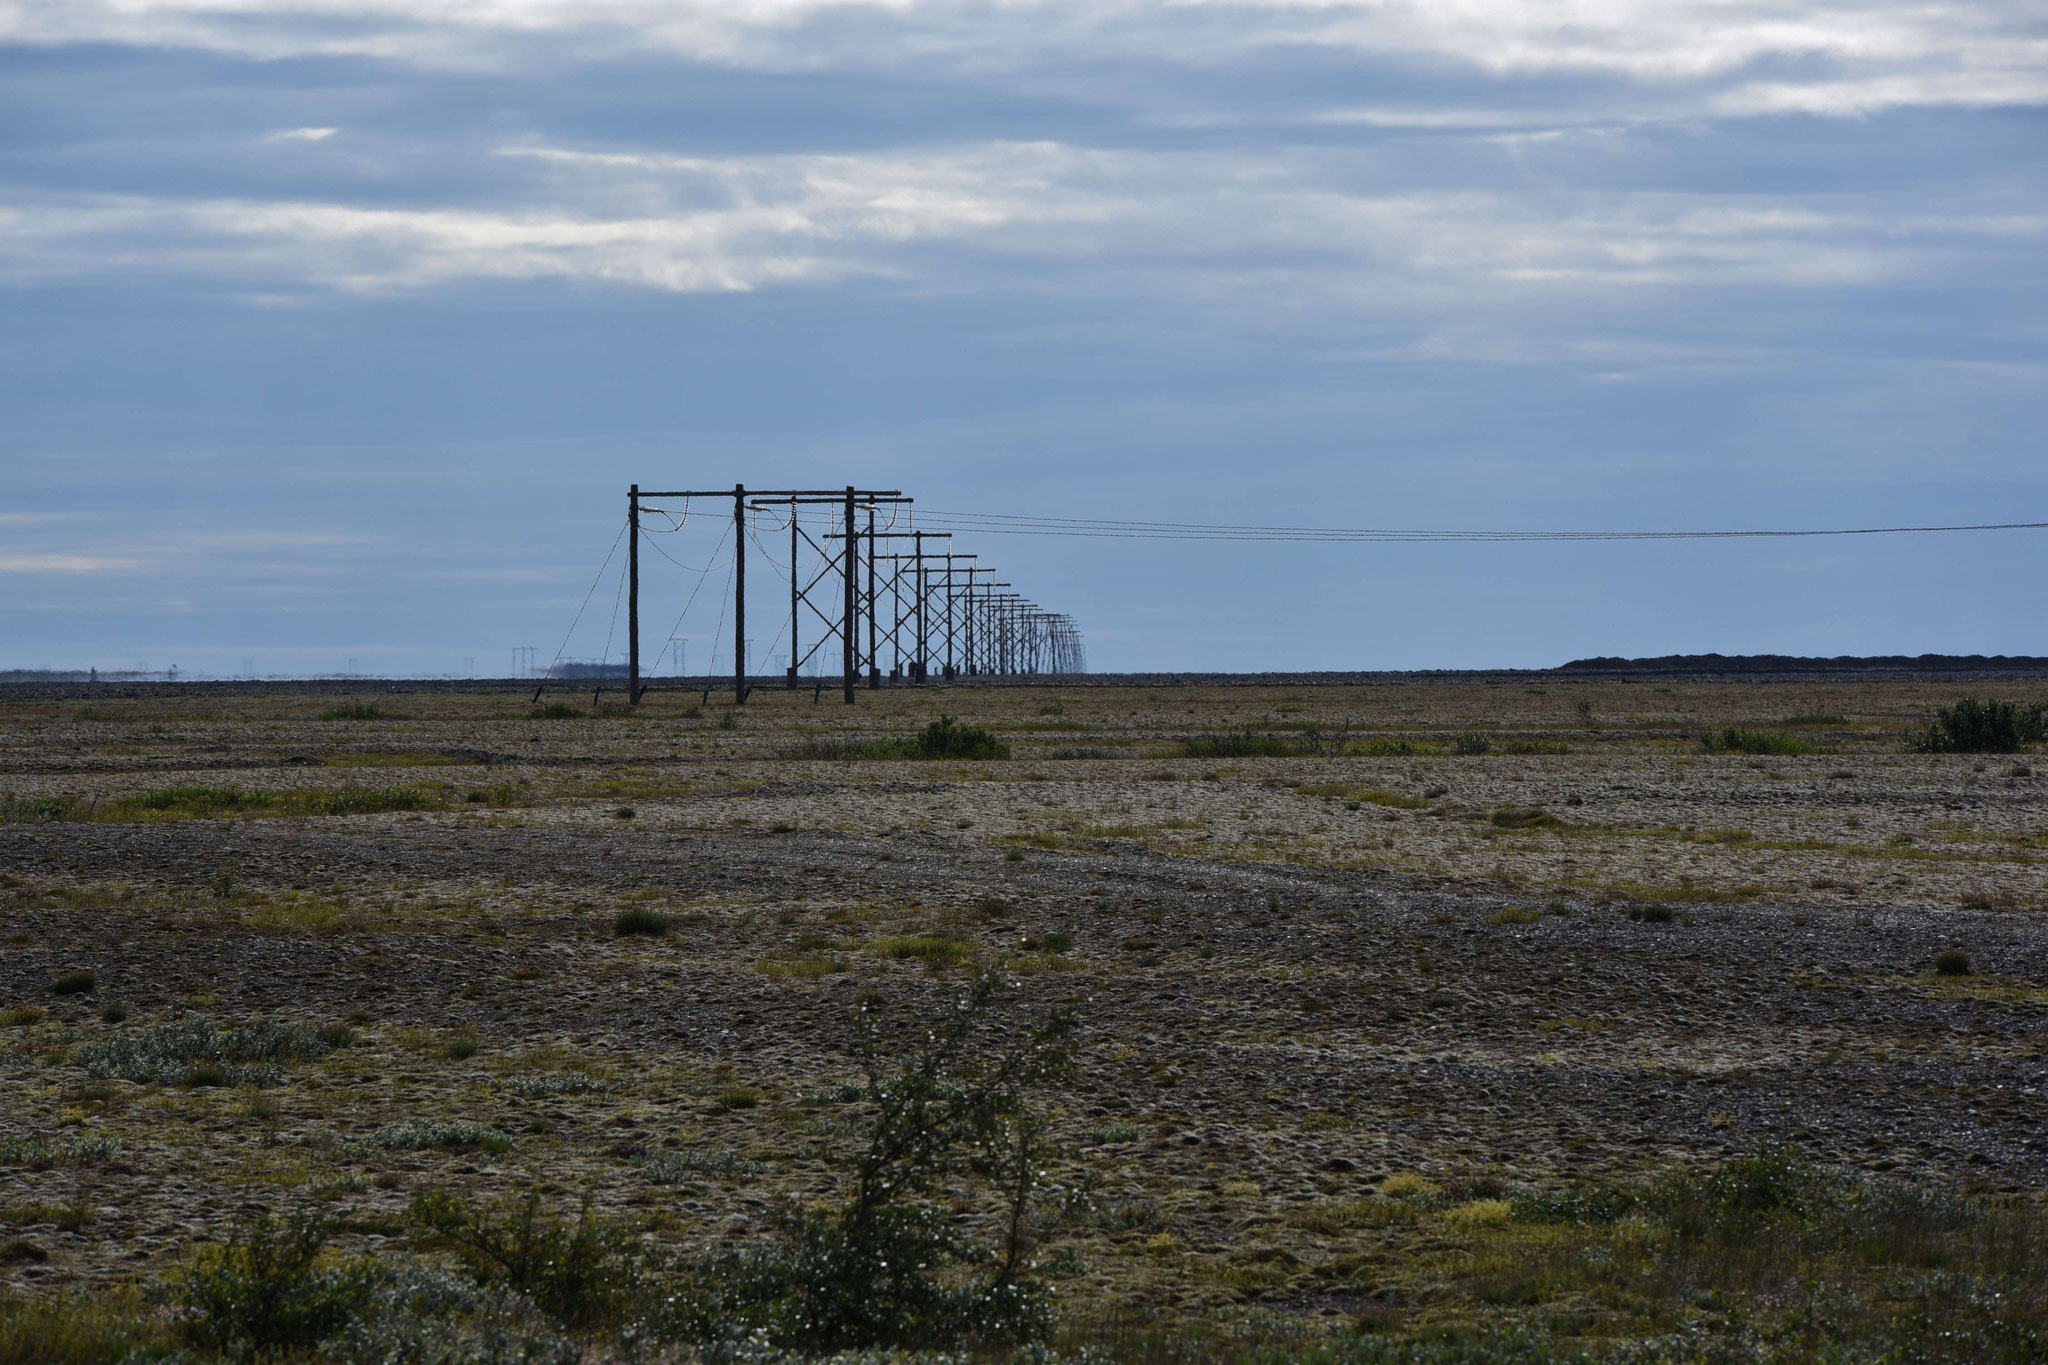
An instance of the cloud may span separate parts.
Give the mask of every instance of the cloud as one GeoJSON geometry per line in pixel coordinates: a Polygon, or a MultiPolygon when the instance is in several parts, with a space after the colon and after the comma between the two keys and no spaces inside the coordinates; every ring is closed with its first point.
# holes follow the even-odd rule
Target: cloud
{"type": "Polygon", "coordinates": [[[318,142],[326,140],[340,131],[334,127],[303,127],[280,131],[271,135],[267,141],[295,141],[318,142]]]}
{"type": "Polygon", "coordinates": [[[139,567],[137,561],[100,556],[67,554],[10,553],[0,552],[0,573],[41,574],[80,574],[127,570],[139,567]]]}
{"type": "Polygon", "coordinates": [[[28,280],[163,272],[246,288],[405,293],[468,280],[559,279],[680,293],[741,291],[861,277],[897,279],[925,289],[1114,291],[1374,313],[1576,291],[1743,285],[1836,287],[1908,277],[1959,255],[2026,249],[2048,234],[2048,211],[1903,213],[1888,205],[1817,196],[1580,189],[1419,190],[1373,184],[1350,149],[1104,150],[1047,142],[989,142],[956,147],[846,155],[707,157],[524,144],[501,149],[502,157],[538,168],[524,202],[495,206],[368,207],[337,201],[54,195],[0,209],[0,279],[28,280]]]}
{"type": "Polygon", "coordinates": [[[1303,50],[1506,77],[1595,76],[1651,87],[1705,86],[1709,113],[1722,95],[1737,107],[1845,115],[1898,104],[1982,105],[1987,88],[2016,103],[2043,103],[2040,77],[2048,61],[2048,20],[2026,7],[1983,0],[1550,0],[1288,0],[880,0],[605,0],[0,0],[0,42],[124,44],[194,48],[263,59],[349,54],[437,68],[530,68],[648,53],[760,71],[882,70],[978,79],[1057,71],[1077,64],[1134,62],[1213,72],[1270,54],[1303,50]],[[1760,86],[1744,74],[1763,67],[1800,72],[1760,86]]]}

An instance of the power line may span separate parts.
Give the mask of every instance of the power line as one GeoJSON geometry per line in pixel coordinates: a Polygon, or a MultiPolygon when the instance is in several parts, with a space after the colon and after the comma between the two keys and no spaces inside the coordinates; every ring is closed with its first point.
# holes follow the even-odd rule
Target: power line
{"type": "Polygon", "coordinates": [[[2030,530],[2048,530],[2048,522],[1834,528],[1595,531],[1591,530],[1519,531],[1396,529],[1189,523],[1022,516],[989,513],[920,512],[919,525],[991,534],[1136,539],[1271,541],[1285,543],[1631,541],[1830,537],[2030,530]]]}

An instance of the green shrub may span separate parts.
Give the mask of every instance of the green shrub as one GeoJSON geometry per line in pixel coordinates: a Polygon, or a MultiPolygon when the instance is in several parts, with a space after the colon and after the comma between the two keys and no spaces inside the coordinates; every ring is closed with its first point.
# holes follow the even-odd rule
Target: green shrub
{"type": "Polygon", "coordinates": [[[0,795],[0,823],[44,823],[76,818],[77,814],[72,802],[62,798],[9,797],[0,795]]]}
{"type": "Polygon", "coordinates": [[[93,971],[86,969],[80,969],[65,972],[56,977],[50,988],[53,993],[60,995],[92,994],[97,988],[97,978],[93,971]]]}
{"type": "Polygon", "coordinates": [[[376,1130],[372,1139],[378,1146],[398,1150],[423,1150],[441,1148],[477,1148],[492,1152],[501,1152],[511,1149],[511,1139],[500,1130],[469,1120],[437,1120],[416,1118],[385,1125],[376,1130]]]}
{"type": "Polygon", "coordinates": [[[1803,755],[1818,752],[1813,744],[1797,736],[1762,730],[1748,730],[1728,727],[1718,731],[1707,731],[1700,736],[1703,749],[1710,753],[1739,753],[1753,755],[1803,755]]]}
{"type": "Polygon", "coordinates": [[[115,1033],[84,1043],[73,1056],[93,1077],[172,1085],[273,1085],[282,1081],[285,1064],[325,1056],[334,1046],[317,1032],[299,1024],[259,1019],[221,1026],[202,1018],[189,1018],[138,1031],[115,1033]]]}
{"type": "Polygon", "coordinates": [[[285,799],[290,811],[314,815],[361,815],[424,809],[434,804],[429,794],[420,788],[408,786],[393,788],[361,788],[353,787],[291,795],[285,799]]]}
{"type": "Polygon", "coordinates": [[[82,1167],[96,1165],[112,1160],[119,1150],[118,1141],[103,1134],[76,1133],[49,1137],[0,1139],[0,1167],[19,1166],[35,1168],[54,1167],[82,1167]]]}
{"type": "Polygon", "coordinates": [[[232,788],[185,784],[152,790],[124,798],[110,805],[109,814],[117,818],[123,814],[139,817],[201,818],[224,813],[271,809],[278,799],[268,792],[245,792],[232,788]]]}
{"type": "Polygon", "coordinates": [[[550,1212],[537,1189],[520,1199],[479,1205],[440,1192],[420,1195],[410,1208],[410,1218],[432,1244],[450,1252],[478,1284],[514,1289],[557,1320],[572,1327],[595,1328],[619,1318],[639,1294],[643,1256],[638,1238],[625,1228],[595,1215],[587,1197],[573,1223],[550,1212]]]}
{"type": "Polygon", "coordinates": [[[2037,703],[2024,707],[2012,701],[1966,698],[1939,710],[1929,730],[1916,741],[1915,748],[1927,753],[2015,753],[2027,744],[2040,743],[2048,729],[2048,704],[2037,703]]]}
{"type": "Polygon", "coordinates": [[[546,705],[533,708],[528,715],[532,719],[575,719],[585,717],[588,713],[576,706],[559,702],[553,702],[546,705]]]}
{"type": "Polygon", "coordinates": [[[614,935],[622,937],[637,935],[656,936],[664,935],[670,930],[673,921],[670,915],[651,907],[635,905],[627,907],[616,914],[612,923],[614,935]]]}
{"type": "Polygon", "coordinates": [[[943,714],[931,723],[913,740],[914,757],[932,759],[963,759],[982,760],[1007,758],[1010,754],[1010,747],[985,728],[957,724],[952,717],[943,714]]]}
{"type": "Polygon", "coordinates": [[[1189,737],[1182,743],[1185,756],[1200,758],[1292,757],[1314,752],[1312,742],[1301,739],[1254,732],[1247,730],[1189,737]]]}
{"type": "Polygon", "coordinates": [[[639,1168],[642,1179],[651,1184],[668,1185],[703,1178],[730,1179],[751,1176],[759,1171],[758,1164],[730,1152],[714,1152],[686,1149],[662,1154],[646,1161],[639,1168]]]}
{"type": "Polygon", "coordinates": [[[1939,953],[1934,960],[1935,969],[1938,974],[1946,976],[1962,976],[1971,974],[1972,968],[1971,960],[1966,952],[1956,949],[1950,949],[1939,953]]]}
{"type": "Polygon", "coordinates": [[[677,1312],[689,1333],[704,1337],[755,1328],[776,1346],[814,1352],[878,1346],[934,1349],[1029,1338],[1045,1328],[1049,1304],[1027,1256],[1034,1240],[1034,1195],[1047,1155],[1045,1128],[1026,1103],[1028,1089],[1065,1074],[1071,1064],[1071,1017],[1056,1012],[1022,1028],[991,1014],[1000,979],[985,973],[937,1027],[924,1024],[886,1036],[871,1004],[861,1014],[861,1054],[866,1074],[863,1148],[844,1199],[823,1205],[787,1201],[776,1210],[768,1245],[705,1256],[677,1312]],[[971,1189],[993,1204],[979,1224],[995,1231],[993,1243],[976,1242],[955,1215],[971,1189]]]}
{"type": "Polygon", "coordinates": [[[371,1263],[322,1260],[331,1227],[322,1216],[300,1211],[281,1221],[264,1214],[241,1224],[225,1245],[201,1250],[179,1276],[159,1291],[178,1311],[178,1330],[192,1345],[242,1358],[252,1347],[259,1355],[310,1346],[341,1328],[368,1298],[376,1273],[371,1263]]]}
{"type": "Polygon", "coordinates": [[[1493,740],[1489,735],[1479,732],[1468,732],[1457,735],[1452,744],[1452,753],[1460,755],[1473,756],[1489,754],[1494,750],[1493,740]]]}
{"type": "Polygon", "coordinates": [[[780,751],[780,757],[800,759],[952,759],[985,760],[1009,758],[1010,746],[985,728],[958,724],[951,716],[942,715],[916,735],[904,738],[861,740],[812,739],[780,751]]]}

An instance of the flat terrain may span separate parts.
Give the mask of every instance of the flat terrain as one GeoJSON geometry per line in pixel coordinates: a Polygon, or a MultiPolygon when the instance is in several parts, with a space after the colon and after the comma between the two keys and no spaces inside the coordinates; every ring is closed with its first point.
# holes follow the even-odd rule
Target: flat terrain
{"type": "MultiPolygon", "coordinates": [[[[0,1284],[28,1292],[146,1278],[251,1210],[313,1195],[343,1211],[349,1249],[399,1246],[417,1192],[584,1194],[666,1246],[745,1244],[776,1193],[833,1190],[847,1130],[830,1097],[849,1080],[856,995],[939,1012],[977,964],[1004,963],[1016,1008],[1070,1001],[1083,1029],[1075,1079],[1047,1097],[1061,1142],[1050,1272],[1073,1319],[1263,1315],[1429,1327],[1502,1312],[1462,1282],[1491,1216],[1448,1214],[1514,1191],[1646,1179],[1786,1141],[1813,1162],[2027,1203],[2048,1187],[2048,784],[2035,757],[1913,754],[1904,737],[1959,692],[1955,682],[1547,682],[1351,686],[941,689],[862,692],[858,706],[765,688],[741,708],[695,694],[549,716],[509,692],[0,695],[0,1213],[41,1254],[0,1263],[0,1284]],[[290,1065],[262,1089],[93,1076],[95,1041],[192,1016],[349,1025],[350,1044],[290,1065]],[[837,744],[911,735],[943,710],[1008,741],[1011,757],[985,761],[817,758],[837,744]],[[411,1149],[394,1136],[406,1120],[470,1120],[510,1141],[411,1149]],[[1731,727],[1770,735],[1781,753],[1709,752],[1699,737],[1731,727]],[[630,908],[667,916],[666,933],[615,933],[630,908]],[[62,1159],[80,1136],[110,1139],[112,1158],[62,1159]],[[1968,975],[1936,975],[1937,953],[1966,952],[1968,975]],[[53,994],[58,976],[82,969],[94,988],[53,994]]],[[[1593,1297],[1579,1316],[1636,1331],[1643,1311],[1593,1297]]],[[[1968,690],[2033,701],[2048,688],[2012,682],[1968,690]]]]}

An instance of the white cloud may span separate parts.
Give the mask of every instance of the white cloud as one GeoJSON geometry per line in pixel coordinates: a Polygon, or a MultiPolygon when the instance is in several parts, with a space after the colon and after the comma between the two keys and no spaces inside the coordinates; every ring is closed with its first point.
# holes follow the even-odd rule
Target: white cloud
{"type": "Polygon", "coordinates": [[[137,567],[136,561],[95,555],[22,553],[0,553],[0,573],[41,574],[68,574],[95,573],[131,569],[137,567]]]}
{"type": "Polygon", "coordinates": [[[273,133],[266,141],[295,141],[318,142],[326,140],[340,131],[334,127],[303,127],[273,133]]]}
{"type": "Polygon", "coordinates": [[[371,207],[335,202],[68,196],[0,209],[0,277],[18,281],[154,271],[233,281],[240,288],[405,292],[463,280],[560,278],[676,292],[725,292],[860,276],[900,278],[926,288],[1118,291],[1188,299],[1225,297],[1370,314],[1579,292],[1705,285],[1840,286],[1904,277],[1945,253],[2010,249],[2048,235],[2040,212],[1914,214],[1827,198],[1555,189],[1460,191],[1343,188],[1358,179],[1355,154],[1344,149],[1221,151],[1104,151],[1043,142],[998,142],[917,152],[716,158],[534,146],[503,149],[542,171],[526,202],[502,207],[371,207]]]}
{"type": "Polygon", "coordinates": [[[1620,77],[1648,85],[1729,84],[1723,95],[1735,110],[1859,113],[1896,103],[1976,105],[1995,99],[2041,104],[2048,26],[2040,12],[1992,0],[1360,0],[701,0],[0,0],[0,40],[22,43],[119,43],[192,47],[263,58],[348,53],[442,67],[557,65],[591,57],[652,52],[761,70],[881,68],[967,75],[1059,70],[1077,58],[1226,68],[1248,53],[1302,47],[1504,75],[1575,73],[1620,77]],[[1763,62],[1812,73],[1755,85],[1741,73],[1763,62]]]}

